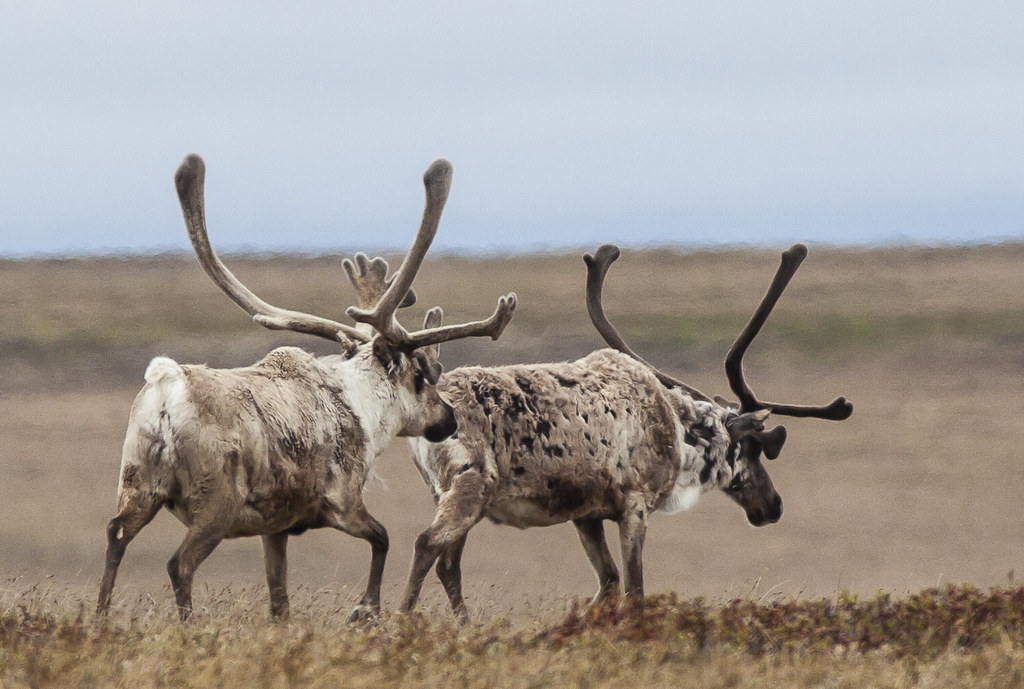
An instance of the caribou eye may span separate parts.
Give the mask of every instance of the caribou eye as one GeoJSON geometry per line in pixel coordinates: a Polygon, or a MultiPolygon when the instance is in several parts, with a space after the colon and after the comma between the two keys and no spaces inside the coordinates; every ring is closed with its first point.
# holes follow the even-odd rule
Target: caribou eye
{"type": "Polygon", "coordinates": [[[425,378],[424,374],[420,371],[416,371],[414,378],[414,383],[415,393],[418,395],[422,393],[425,386],[425,378]]]}
{"type": "Polygon", "coordinates": [[[728,492],[738,492],[742,490],[743,486],[743,482],[742,475],[736,475],[731,481],[725,489],[728,492]]]}

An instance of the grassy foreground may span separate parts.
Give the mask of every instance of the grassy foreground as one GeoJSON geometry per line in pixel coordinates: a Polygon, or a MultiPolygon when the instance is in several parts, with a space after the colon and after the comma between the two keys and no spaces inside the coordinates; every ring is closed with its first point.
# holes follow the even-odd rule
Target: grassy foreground
{"type": "Polygon", "coordinates": [[[289,623],[273,624],[262,614],[262,597],[250,591],[239,597],[225,590],[216,605],[187,625],[176,624],[168,607],[142,602],[100,624],[91,619],[86,602],[31,592],[6,606],[0,619],[0,685],[5,689],[28,687],[260,687],[500,686],[901,687],[1008,687],[1024,685],[1024,588],[990,589],[952,586],[925,590],[900,600],[884,594],[864,601],[846,594],[836,599],[770,602],[739,600],[718,604],[661,595],[592,609],[575,602],[561,619],[534,627],[502,618],[458,628],[446,614],[390,616],[369,629],[352,628],[343,623],[344,613],[322,607],[314,614],[299,612],[289,623]]]}

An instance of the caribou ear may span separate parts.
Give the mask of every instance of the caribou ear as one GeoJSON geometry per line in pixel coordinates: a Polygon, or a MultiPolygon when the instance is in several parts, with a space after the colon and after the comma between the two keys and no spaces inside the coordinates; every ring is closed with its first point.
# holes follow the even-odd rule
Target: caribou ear
{"type": "Polygon", "coordinates": [[[443,365],[437,359],[427,358],[425,356],[424,367],[424,376],[431,385],[436,385],[443,371],[443,365]]]}
{"type": "Polygon", "coordinates": [[[778,457],[787,438],[787,433],[785,427],[780,425],[769,431],[764,432],[757,435],[758,440],[760,441],[765,455],[769,460],[773,460],[778,457]]]}
{"type": "Polygon", "coordinates": [[[739,410],[739,404],[732,402],[716,394],[713,399],[716,404],[727,409],[739,410]]]}
{"type": "Polygon", "coordinates": [[[426,381],[433,385],[437,384],[444,369],[440,361],[436,358],[431,356],[422,349],[416,351],[413,355],[420,366],[426,381]]]}
{"type": "MultiPolygon", "coordinates": [[[[432,385],[436,385],[440,376],[443,371],[443,367],[439,360],[439,344],[435,344],[421,349],[420,352],[424,355],[423,360],[425,365],[424,370],[427,379],[432,385]]],[[[442,327],[443,317],[443,311],[440,306],[435,306],[428,311],[424,319],[423,326],[423,330],[437,328],[442,327]]]]}

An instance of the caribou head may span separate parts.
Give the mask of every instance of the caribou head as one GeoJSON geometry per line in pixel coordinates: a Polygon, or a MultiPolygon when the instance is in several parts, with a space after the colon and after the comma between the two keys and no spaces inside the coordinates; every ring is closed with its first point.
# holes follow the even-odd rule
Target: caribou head
{"type": "MultiPolygon", "coordinates": [[[[428,327],[410,332],[398,322],[394,314],[400,306],[411,304],[415,299],[411,286],[436,233],[451,184],[452,166],[446,159],[435,160],[424,173],[426,200],[418,232],[398,271],[390,280],[386,278],[387,265],[358,258],[360,269],[376,271],[383,270],[372,302],[349,307],[346,312],[356,322],[370,326],[370,331],[314,315],[277,307],[262,300],[237,279],[223,263],[210,245],[205,218],[204,197],[205,164],[198,155],[192,154],[185,158],[175,175],[175,183],[190,240],[201,265],[212,281],[261,326],[275,330],[288,330],[317,336],[340,344],[345,359],[363,359],[367,365],[358,369],[376,377],[366,381],[365,394],[369,396],[381,395],[385,389],[397,398],[402,412],[396,435],[422,436],[432,441],[440,441],[454,433],[457,426],[452,407],[440,397],[435,387],[441,372],[440,362],[430,353],[441,343],[466,337],[487,336],[496,340],[512,317],[516,306],[516,295],[511,293],[499,299],[495,312],[486,320],[440,327],[428,327]]],[[[356,267],[346,260],[345,269],[353,275],[356,267]]]]}
{"type": "Polygon", "coordinates": [[[823,406],[784,404],[758,400],[744,379],[742,360],[747,349],[758,333],[807,253],[807,247],[798,243],[783,253],[780,267],[760,304],[729,350],[725,362],[726,375],[731,389],[740,401],[737,405],[719,397],[711,398],[698,390],[662,372],[644,360],[629,347],[605,315],[602,302],[603,284],[608,268],[621,255],[617,246],[605,243],[595,253],[583,256],[588,268],[587,291],[588,312],[594,325],[609,346],[647,364],[665,387],[682,392],[698,402],[717,407],[729,438],[727,457],[728,470],[720,472],[722,490],[743,508],[750,523],[755,526],[778,522],[782,513],[782,502],[762,461],[762,456],[772,461],[779,456],[787,437],[785,427],[780,425],[767,430],[765,424],[770,414],[795,417],[807,417],[838,421],[848,419],[853,410],[853,405],[842,396],[823,406]]]}

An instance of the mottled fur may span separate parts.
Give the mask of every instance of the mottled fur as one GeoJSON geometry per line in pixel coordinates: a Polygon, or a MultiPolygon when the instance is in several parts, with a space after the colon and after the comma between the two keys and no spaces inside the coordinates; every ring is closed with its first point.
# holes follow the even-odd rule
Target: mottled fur
{"type": "Polygon", "coordinates": [[[461,591],[461,556],[469,529],[483,517],[522,528],[572,521],[600,583],[598,600],[618,590],[619,574],[606,542],[602,520],[614,520],[618,526],[627,595],[643,595],[642,552],[648,516],[654,509],[672,513],[690,508],[703,492],[718,487],[743,508],[751,524],[759,526],[780,520],[783,505],[760,458],[777,458],[787,438],[784,426],[766,430],[764,424],[770,414],[838,420],[849,418],[854,408],[843,396],[824,406],[760,402],[744,380],[741,359],[806,255],[807,247],[797,244],[786,251],[767,292],[725,356],[726,374],[739,406],[715,399],[653,368],[631,349],[605,315],[600,295],[608,268],[621,255],[618,247],[608,244],[583,257],[587,267],[587,309],[592,322],[611,350],[601,350],[573,363],[458,369],[440,379],[438,388],[453,401],[461,432],[440,444],[412,441],[414,457],[438,504],[433,524],[419,536],[402,606],[407,611],[415,605],[424,579],[433,563],[456,614],[467,615],[461,591]]]}
{"type": "Polygon", "coordinates": [[[484,513],[496,522],[524,528],[562,522],[578,518],[611,518],[621,511],[622,491],[641,490],[652,510],[666,498],[681,467],[696,460],[681,439],[683,433],[666,392],[646,368],[607,349],[572,363],[492,368],[464,367],[442,376],[439,387],[456,409],[461,428],[456,438],[435,445],[417,444],[417,461],[432,476],[432,488],[439,497],[449,490],[454,477],[470,469],[480,472],[489,488],[492,483],[498,490],[490,492],[484,513]]]}
{"type": "Polygon", "coordinates": [[[118,566],[128,542],[165,506],[188,528],[185,540],[167,566],[183,616],[191,609],[191,580],[196,567],[224,537],[263,536],[273,615],[287,612],[284,554],[287,536],[310,528],[333,527],[371,542],[373,553],[369,582],[355,615],[374,614],[379,608],[379,587],[389,539],[383,526],[366,511],[361,494],[376,457],[395,435],[426,434],[438,439],[455,430],[451,407],[441,400],[433,386],[422,384],[423,357],[410,357],[381,340],[359,346],[353,357],[331,356],[318,358],[298,348],[279,348],[251,367],[225,370],[179,364],[162,357],[153,360],[146,372],[146,384],[135,400],[123,449],[118,494],[118,514],[108,525],[108,551],[98,610],[107,610],[118,566]]]}
{"type": "Polygon", "coordinates": [[[619,577],[605,543],[601,520],[619,523],[628,593],[643,593],[640,554],[647,517],[654,510],[673,512],[690,507],[701,493],[714,488],[728,488],[738,479],[756,473],[768,495],[778,499],[763,469],[732,437],[726,425],[738,414],[730,408],[695,400],[683,392],[663,386],[648,366],[620,352],[605,348],[575,362],[490,368],[462,367],[442,376],[437,386],[454,406],[460,429],[455,436],[436,444],[414,439],[410,441],[417,464],[438,503],[435,521],[419,538],[403,606],[407,610],[415,604],[424,576],[438,557],[438,573],[458,614],[465,614],[457,563],[468,531],[482,517],[521,528],[573,521],[601,582],[600,596],[617,589],[619,577]]]}

